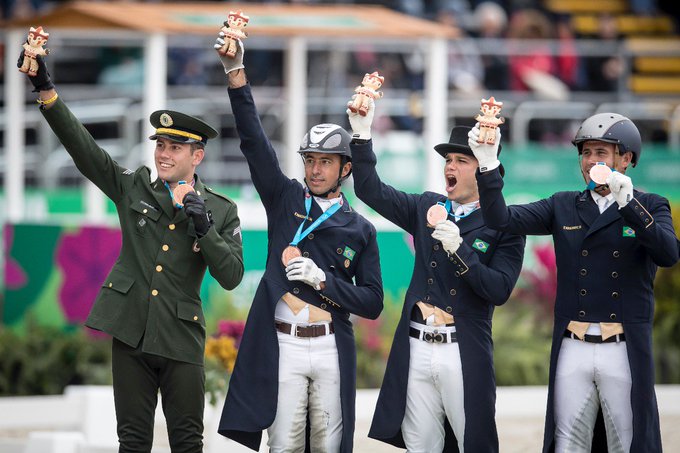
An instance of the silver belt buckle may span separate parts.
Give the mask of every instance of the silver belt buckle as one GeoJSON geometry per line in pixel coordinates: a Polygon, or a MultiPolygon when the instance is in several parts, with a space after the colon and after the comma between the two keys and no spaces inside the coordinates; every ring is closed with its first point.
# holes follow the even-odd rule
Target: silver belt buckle
{"type": "Polygon", "coordinates": [[[434,332],[423,332],[423,340],[427,342],[428,343],[434,343],[439,344],[444,342],[445,338],[443,334],[438,332],[436,329],[434,332]]]}

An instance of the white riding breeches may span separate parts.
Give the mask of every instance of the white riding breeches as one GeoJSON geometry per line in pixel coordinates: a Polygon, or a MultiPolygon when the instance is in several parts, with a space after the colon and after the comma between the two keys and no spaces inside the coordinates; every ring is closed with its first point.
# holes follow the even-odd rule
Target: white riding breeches
{"type": "Polygon", "coordinates": [[[402,425],[402,432],[408,453],[429,453],[442,451],[445,437],[445,421],[447,417],[457,439],[459,451],[463,453],[465,423],[463,377],[458,343],[431,343],[410,337],[410,360],[407,393],[406,409],[402,425]]]}
{"type": "Polygon", "coordinates": [[[633,435],[631,397],[631,388],[632,380],[625,341],[608,343],[587,343],[578,339],[564,338],[559,353],[554,386],[555,453],[590,453],[598,409],[601,407],[604,418],[609,453],[629,453],[633,435]]]}
{"type": "Polygon", "coordinates": [[[338,353],[334,334],[311,338],[301,338],[277,331],[279,346],[279,385],[276,418],[268,430],[270,453],[299,452],[305,450],[305,435],[308,414],[310,422],[310,448],[313,453],[334,453],[339,451],[342,439],[343,427],[340,391],[340,374],[338,353]]]}

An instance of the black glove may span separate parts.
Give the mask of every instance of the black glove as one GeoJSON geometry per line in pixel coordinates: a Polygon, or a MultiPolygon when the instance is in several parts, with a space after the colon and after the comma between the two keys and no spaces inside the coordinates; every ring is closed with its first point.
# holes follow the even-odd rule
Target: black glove
{"type": "MultiPolygon", "coordinates": [[[[35,88],[32,92],[46,91],[55,88],[55,86],[52,81],[48,70],[42,56],[38,55],[36,58],[39,68],[36,76],[28,76],[28,78],[35,88]]],[[[20,68],[23,64],[24,54],[24,50],[22,50],[17,63],[17,67],[20,68]]]]}
{"type": "Polygon", "coordinates": [[[206,235],[212,224],[209,213],[206,211],[206,207],[203,199],[194,192],[188,192],[183,199],[183,203],[186,214],[192,218],[197,236],[200,238],[206,235]]]}

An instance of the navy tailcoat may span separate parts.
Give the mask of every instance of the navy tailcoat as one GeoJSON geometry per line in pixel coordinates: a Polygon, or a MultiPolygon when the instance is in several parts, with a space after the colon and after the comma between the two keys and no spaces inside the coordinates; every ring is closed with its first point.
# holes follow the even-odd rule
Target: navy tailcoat
{"type": "Polygon", "coordinates": [[[543,452],[554,451],[554,383],[556,366],[564,332],[570,321],[597,322],[619,322],[623,324],[632,379],[631,399],[633,418],[632,452],[661,451],[661,443],[658,412],[654,387],[654,370],[652,350],[652,326],[654,310],[653,284],[657,266],[670,267],[678,261],[678,243],[674,230],[668,201],[659,195],[634,191],[634,198],[622,209],[616,202],[601,214],[589,191],[558,192],[548,198],[527,204],[507,207],[502,194],[503,181],[497,170],[477,174],[482,211],[487,224],[500,230],[519,234],[552,235],[556,254],[557,274],[557,289],[553,338],[550,365],[549,389],[543,452]]]}
{"type": "MultiPolygon", "coordinates": [[[[243,153],[247,159],[252,179],[267,213],[268,252],[265,272],[257,289],[247,320],[243,337],[230,383],[218,432],[254,450],[259,450],[262,431],[271,425],[276,415],[278,391],[279,348],[275,323],[275,307],[282,295],[289,292],[305,301],[331,313],[339,357],[343,424],[341,452],[352,452],[355,415],[356,352],[350,314],[372,319],[377,318],[382,310],[383,292],[375,227],[351,208],[343,195],[343,207],[300,242],[297,246],[325,272],[327,280],[324,291],[317,291],[305,283],[287,280],[281,260],[282,251],[292,240],[301,222],[305,221],[305,189],[302,184],[285,176],[280,169],[276,154],[262,128],[249,86],[228,90],[243,153]]],[[[314,201],[309,216],[316,220],[323,212],[314,201]]]]}
{"type": "MultiPolygon", "coordinates": [[[[381,182],[375,169],[376,158],[370,141],[365,144],[352,144],[355,191],[358,197],[383,216],[413,236],[415,252],[415,262],[412,277],[405,299],[401,317],[397,327],[369,436],[399,447],[405,447],[401,431],[401,426],[405,411],[410,354],[409,337],[409,324],[413,308],[419,300],[438,307],[454,315],[463,371],[465,417],[465,449],[472,452],[498,452],[498,441],[495,422],[495,384],[491,322],[494,307],[505,303],[510,295],[520,273],[525,240],[522,236],[495,231],[485,226],[479,209],[457,222],[464,240],[457,252],[449,257],[439,242],[431,237],[434,228],[427,225],[426,215],[429,208],[438,202],[444,202],[447,197],[431,192],[420,194],[407,194],[381,182]]],[[[447,428],[446,451],[458,451],[451,430],[447,428]]]]}

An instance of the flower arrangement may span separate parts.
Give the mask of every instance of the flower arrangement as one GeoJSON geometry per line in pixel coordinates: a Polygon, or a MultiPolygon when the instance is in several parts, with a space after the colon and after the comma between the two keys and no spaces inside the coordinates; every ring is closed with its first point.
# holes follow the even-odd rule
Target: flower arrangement
{"type": "Polygon", "coordinates": [[[208,395],[210,404],[214,406],[222,395],[226,394],[229,376],[233,370],[242,337],[245,324],[243,321],[236,321],[220,320],[217,324],[217,332],[206,340],[205,355],[206,395],[208,395]]]}

